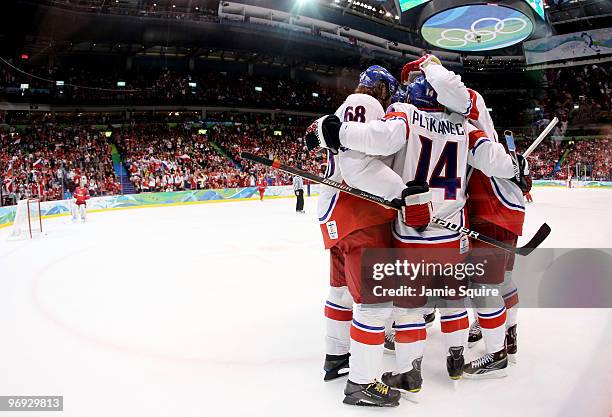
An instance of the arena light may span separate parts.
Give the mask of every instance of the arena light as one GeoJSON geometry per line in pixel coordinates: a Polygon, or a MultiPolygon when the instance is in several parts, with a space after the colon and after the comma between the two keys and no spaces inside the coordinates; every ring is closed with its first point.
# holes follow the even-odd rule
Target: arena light
{"type": "Polygon", "coordinates": [[[189,87],[194,88],[198,85],[197,84],[196,82],[190,82],[188,83],[189,87]]]}
{"type": "Polygon", "coordinates": [[[199,129],[198,132],[199,135],[206,135],[207,133],[207,129],[199,129]]]}
{"type": "Polygon", "coordinates": [[[25,83],[21,84],[20,85],[20,89],[24,90],[29,89],[29,84],[25,83]]]}
{"type": "Polygon", "coordinates": [[[312,95],[312,97],[319,97],[319,94],[315,92],[313,92],[312,95]]]}
{"type": "Polygon", "coordinates": [[[282,136],[282,131],[278,130],[275,130],[273,133],[274,136],[282,136]]]}
{"type": "Polygon", "coordinates": [[[64,86],[64,81],[60,80],[57,80],[56,82],[56,86],[64,86]]]}
{"type": "Polygon", "coordinates": [[[536,111],[536,112],[541,110],[540,107],[536,107],[535,106],[534,111],[536,111]]]}
{"type": "Polygon", "coordinates": [[[25,54],[21,54],[20,57],[23,60],[27,60],[29,59],[29,55],[24,53],[25,54]]]}
{"type": "Polygon", "coordinates": [[[255,88],[254,88],[256,92],[262,92],[263,90],[263,88],[259,86],[255,86],[255,88]]]}
{"type": "Polygon", "coordinates": [[[120,87],[125,87],[126,85],[125,81],[117,81],[117,86],[120,87]]]}
{"type": "Polygon", "coordinates": [[[107,131],[105,132],[104,133],[105,137],[107,138],[111,137],[112,133],[111,131],[107,131]]]}
{"type": "Polygon", "coordinates": [[[488,107],[487,106],[487,110],[490,112],[493,112],[493,109],[488,107]]]}
{"type": "Polygon", "coordinates": [[[574,104],[573,108],[575,109],[579,109],[580,106],[578,104],[574,104]]]}

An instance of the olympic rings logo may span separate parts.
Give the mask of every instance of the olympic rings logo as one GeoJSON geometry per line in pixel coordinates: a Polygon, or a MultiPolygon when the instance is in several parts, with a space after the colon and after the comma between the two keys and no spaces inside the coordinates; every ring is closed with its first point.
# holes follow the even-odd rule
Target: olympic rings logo
{"type": "Polygon", "coordinates": [[[438,46],[445,48],[463,47],[470,43],[484,43],[492,41],[497,38],[498,34],[503,35],[512,34],[520,32],[526,28],[528,23],[525,19],[517,17],[510,17],[503,19],[491,17],[484,17],[473,22],[469,30],[457,28],[449,28],[441,32],[440,37],[436,42],[438,46]],[[494,29],[478,29],[477,25],[485,21],[490,21],[495,22],[494,29]],[[519,23],[519,27],[512,30],[506,30],[506,25],[510,26],[513,21],[519,23]]]}

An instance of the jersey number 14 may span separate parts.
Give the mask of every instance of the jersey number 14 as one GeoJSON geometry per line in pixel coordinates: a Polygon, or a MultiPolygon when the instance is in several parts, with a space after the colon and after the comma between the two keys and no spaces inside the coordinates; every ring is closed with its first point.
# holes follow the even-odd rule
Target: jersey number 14
{"type": "Polygon", "coordinates": [[[421,150],[414,179],[418,181],[428,182],[430,188],[442,188],[445,192],[445,199],[450,200],[456,199],[457,189],[461,187],[461,178],[457,177],[457,166],[458,142],[447,142],[444,147],[429,179],[427,178],[431,161],[432,148],[433,142],[430,138],[419,136],[421,143],[421,150]],[[441,175],[444,170],[445,175],[441,175]]]}

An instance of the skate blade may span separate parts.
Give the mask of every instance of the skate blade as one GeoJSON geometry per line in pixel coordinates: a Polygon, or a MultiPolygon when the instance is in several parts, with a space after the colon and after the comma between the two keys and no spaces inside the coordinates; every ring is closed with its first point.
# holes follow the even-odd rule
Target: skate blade
{"type": "Polygon", "coordinates": [[[453,389],[456,390],[458,389],[459,385],[460,378],[453,378],[452,381],[453,385],[453,389]]]}
{"type": "Polygon", "coordinates": [[[506,369],[501,369],[481,374],[475,374],[465,373],[464,372],[463,377],[469,379],[494,379],[503,378],[507,376],[507,374],[506,369]]]}
{"type": "Polygon", "coordinates": [[[348,375],[348,369],[346,372],[340,373],[341,372],[335,373],[326,373],[324,376],[324,381],[327,382],[341,378],[348,375]]]}
{"type": "Polygon", "coordinates": [[[477,345],[480,340],[480,338],[478,341],[472,342],[468,342],[468,348],[472,348],[476,345],[477,345]]]}
{"type": "Polygon", "coordinates": [[[517,364],[517,354],[508,354],[507,357],[508,357],[508,361],[513,364],[517,364]]]}
{"type": "Polygon", "coordinates": [[[400,388],[399,392],[400,391],[402,398],[414,403],[419,403],[420,401],[420,397],[419,392],[420,394],[420,389],[415,391],[401,390],[400,388]]]}
{"type": "Polygon", "coordinates": [[[395,355],[395,350],[387,349],[389,348],[384,348],[384,353],[390,355],[395,355]]]}
{"type": "Polygon", "coordinates": [[[399,402],[380,404],[373,403],[359,399],[349,398],[351,397],[345,397],[343,401],[344,404],[357,406],[368,407],[395,407],[399,406],[399,402]]]}

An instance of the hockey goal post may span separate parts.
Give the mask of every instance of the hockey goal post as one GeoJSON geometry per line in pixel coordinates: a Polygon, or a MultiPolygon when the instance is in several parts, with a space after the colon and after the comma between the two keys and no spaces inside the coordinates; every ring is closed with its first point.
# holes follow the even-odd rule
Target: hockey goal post
{"type": "Polygon", "coordinates": [[[18,202],[15,217],[10,236],[11,239],[28,238],[26,237],[33,238],[35,235],[42,234],[42,217],[41,213],[40,200],[36,199],[25,199],[18,202]]]}

